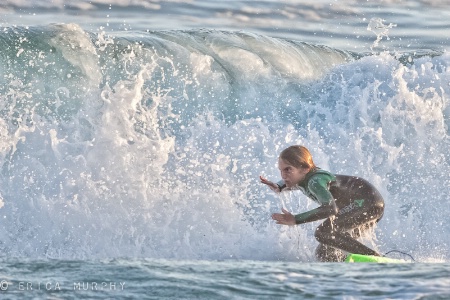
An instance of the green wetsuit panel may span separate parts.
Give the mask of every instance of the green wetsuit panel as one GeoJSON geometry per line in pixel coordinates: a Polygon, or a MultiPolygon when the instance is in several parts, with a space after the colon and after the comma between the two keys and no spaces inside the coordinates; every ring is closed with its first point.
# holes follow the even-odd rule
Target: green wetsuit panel
{"type": "Polygon", "coordinates": [[[316,202],[321,205],[329,205],[334,199],[328,188],[330,182],[336,179],[332,174],[328,173],[324,173],[320,172],[322,173],[317,173],[312,175],[309,179],[307,183],[307,190],[310,195],[307,195],[316,202]]]}

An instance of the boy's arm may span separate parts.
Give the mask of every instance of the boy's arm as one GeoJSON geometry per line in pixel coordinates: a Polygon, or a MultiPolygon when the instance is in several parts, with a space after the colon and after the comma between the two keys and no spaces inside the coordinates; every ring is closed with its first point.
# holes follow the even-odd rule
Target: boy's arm
{"type": "Polygon", "coordinates": [[[309,211],[295,215],[295,223],[297,224],[301,224],[315,221],[327,218],[337,213],[337,209],[336,205],[333,200],[332,204],[327,205],[323,205],[319,207],[309,211]]]}
{"type": "Polygon", "coordinates": [[[299,214],[295,215],[296,224],[299,224],[316,221],[317,220],[324,219],[336,214],[338,211],[334,198],[328,189],[328,184],[333,178],[326,174],[317,174],[310,179],[308,183],[308,189],[312,195],[315,199],[321,206],[312,210],[299,214]]]}
{"type": "Polygon", "coordinates": [[[261,176],[260,177],[260,182],[268,186],[269,186],[269,188],[275,192],[279,193],[281,190],[277,184],[272,182],[261,176]]]}

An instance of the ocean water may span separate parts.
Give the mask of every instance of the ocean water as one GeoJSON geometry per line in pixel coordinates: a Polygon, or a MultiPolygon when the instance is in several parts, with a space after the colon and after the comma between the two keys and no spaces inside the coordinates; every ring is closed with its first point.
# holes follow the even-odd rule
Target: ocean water
{"type": "Polygon", "coordinates": [[[2,267],[7,268],[10,275],[9,285],[0,282],[3,295],[10,299],[356,299],[448,299],[450,270],[439,264],[351,264],[345,265],[337,263],[291,263],[275,261],[249,261],[229,260],[225,261],[197,260],[133,260],[127,259],[92,261],[76,261],[60,260],[30,261],[22,259],[11,260],[7,263],[2,263],[2,267]]]}
{"type": "Polygon", "coordinates": [[[256,298],[391,299],[444,299],[450,296],[450,229],[448,225],[450,184],[450,39],[450,1],[417,0],[413,1],[182,1],[63,1],[3,0],[0,7],[0,288],[8,299],[41,298],[57,299],[86,298],[223,298],[252,299],[256,298]],[[283,206],[296,213],[315,207],[298,191],[277,196],[259,183],[259,174],[278,181],[277,156],[281,150],[294,143],[309,147],[318,166],[336,173],[360,176],[374,183],[386,200],[385,216],[363,241],[383,253],[396,249],[412,256],[416,263],[385,265],[325,264],[315,262],[313,232],[319,222],[293,227],[279,227],[269,217],[283,206]]]}

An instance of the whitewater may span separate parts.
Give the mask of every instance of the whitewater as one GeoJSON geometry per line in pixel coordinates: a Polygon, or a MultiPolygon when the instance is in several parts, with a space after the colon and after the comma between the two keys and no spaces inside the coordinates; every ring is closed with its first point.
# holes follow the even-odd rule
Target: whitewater
{"type": "MultiPolygon", "coordinates": [[[[3,268],[13,270],[10,281],[16,288],[26,271],[16,266],[27,263],[58,269],[57,274],[40,281],[53,283],[71,269],[71,260],[84,272],[108,268],[116,278],[123,268],[145,270],[150,278],[172,278],[164,270],[178,273],[176,284],[191,286],[188,276],[191,269],[203,288],[187,297],[233,297],[233,292],[222,293],[213,284],[199,274],[241,274],[240,261],[261,281],[268,280],[267,294],[260,294],[252,282],[238,294],[243,298],[259,295],[285,297],[286,284],[295,291],[295,280],[309,280],[304,266],[298,277],[288,263],[301,263],[319,274],[333,272],[331,267],[314,264],[314,230],[320,222],[282,228],[269,218],[283,207],[297,213],[316,207],[299,191],[276,195],[259,182],[260,174],[275,182],[280,178],[276,160],[281,149],[298,143],[309,148],[318,166],[334,173],[364,177],[378,188],[386,201],[385,214],[365,243],[383,253],[395,249],[411,254],[418,263],[445,263],[437,272],[442,280],[448,273],[450,228],[448,224],[450,183],[450,63],[448,31],[448,3],[440,1],[386,1],[357,5],[355,1],[303,3],[296,1],[162,1],[80,1],[75,4],[65,1],[6,1],[0,5],[0,250],[3,268]]],[[[184,298],[169,289],[161,297],[184,298]]],[[[146,283],[131,280],[136,292],[146,283]]],[[[448,281],[441,281],[440,292],[448,288],[448,281]]],[[[426,286],[411,295],[427,294],[426,286]]],[[[392,277],[399,276],[400,269],[390,269],[392,277]]],[[[394,288],[391,298],[403,298],[394,288]]],[[[322,297],[332,299],[334,290],[322,297]]],[[[61,284],[72,288],[73,280],[61,284]]],[[[320,293],[316,285],[311,292],[320,293]]],[[[353,294],[362,299],[355,288],[353,294]]]]}

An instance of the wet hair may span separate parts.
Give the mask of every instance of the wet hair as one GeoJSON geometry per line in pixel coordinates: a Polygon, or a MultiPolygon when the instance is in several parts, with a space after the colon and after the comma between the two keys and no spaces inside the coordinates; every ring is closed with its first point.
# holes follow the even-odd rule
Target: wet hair
{"type": "Polygon", "coordinates": [[[285,149],[280,153],[279,158],[291,165],[297,168],[306,168],[313,169],[317,168],[313,161],[312,155],[306,147],[298,145],[294,145],[285,149]]]}

